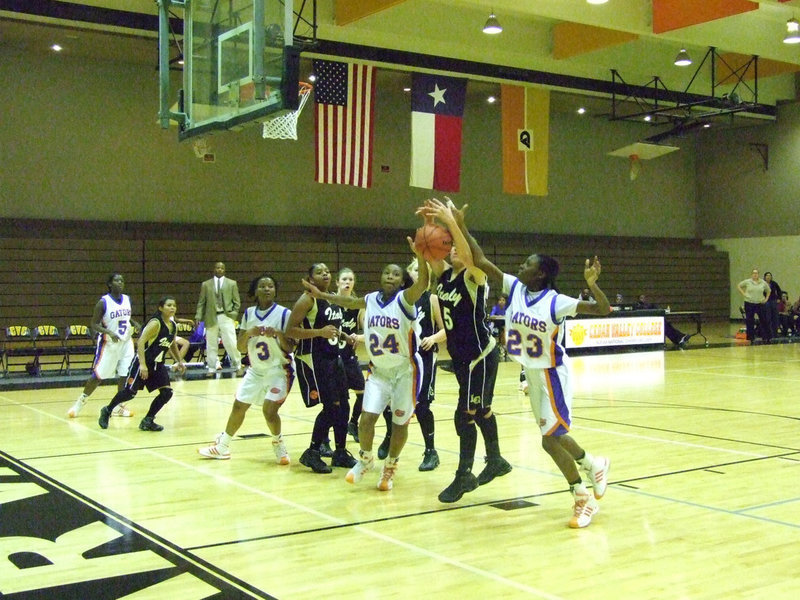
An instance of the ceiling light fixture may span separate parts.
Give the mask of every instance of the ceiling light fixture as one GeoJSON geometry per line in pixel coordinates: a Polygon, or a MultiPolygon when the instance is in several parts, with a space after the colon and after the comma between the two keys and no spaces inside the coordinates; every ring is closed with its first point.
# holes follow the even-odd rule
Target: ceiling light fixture
{"type": "Polygon", "coordinates": [[[60,52],[63,48],[59,45],[58,44],[54,44],[50,47],[53,51],[58,52],[60,52]]]}
{"type": "Polygon", "coordinates": [[[501,33],[503,29],[496,17],[494,13],[492,12],[486,22],[482,30],[483,33],[492,35],[501,33]]]}
{"type": "Polygon", "coordinates": [[[577,113],[581,115],[585,114],[586,110],[584,107],[581,107],[577,109],[577,113]]]}
{"type": "Polygon", "coordinates": [[[587,3],[597,5],[604,4],[609,0],[587,0],[587,3]]]}
{"type": "Polygon", "coordinates": [[[677,66],[688,66],[692,64],[692,61],[688,53],[685,48],[682,48],[675,58],[674,63],[677,66]]]}
{"type": "Polygon", "coordinates": [[[496,102],[497,100],[495,96],[491,95],[487,97],[487,102],[490,104],[492,104],[496,102]]]}
{"type": "Polygon", "coordinates": [[[792,18],[793,19],[788,20],[786,25],[787,33],[783,40],[784,43],[789,44],[795,44],[800,43],[800,24],[796,19],[792,18]]]}

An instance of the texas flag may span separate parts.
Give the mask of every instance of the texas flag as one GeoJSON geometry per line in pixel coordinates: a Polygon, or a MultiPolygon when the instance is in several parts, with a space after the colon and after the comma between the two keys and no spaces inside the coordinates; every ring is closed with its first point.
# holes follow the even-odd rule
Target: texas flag
{"type": "Polygon", "coordinates": [[[410,186],[450,192],[458,192],[460,188],[460,170],[462,131],[462,118],[464,107],[467,80],[427,74],[414,73],[412,77],[412,134],[410,186]]]}

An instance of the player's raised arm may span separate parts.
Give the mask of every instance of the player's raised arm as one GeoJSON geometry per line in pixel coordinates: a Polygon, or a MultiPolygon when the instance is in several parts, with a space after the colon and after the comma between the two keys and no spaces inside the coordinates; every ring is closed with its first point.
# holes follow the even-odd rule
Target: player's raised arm
{"type": "Polygon", "coordinates": [[[584,276],[587,284],[592,293],[596,301],[579,301],[577,309],[579,313],[593,314],[605,316],[610,313],[610,304],[605,294],[597,285],[597,281],[601,272],[601,265],[597,256],[594,256],[592,260],[586,259],[584,270],[584,276]]]}
{"type": "Polygon", "coordinates": [[[454,204],[450,198],[445,197],[457,224],[466,239],[472,254],[473,261],[475,266],[483,271],[488,277],[491,285],[501,289],[503,284],[503,272],[493,263],[487,259],[482,249],[478,243],[468,230],[465,220],[465,214],[469,204],[464,204],[460,209],[456,208],[454,204]]]}

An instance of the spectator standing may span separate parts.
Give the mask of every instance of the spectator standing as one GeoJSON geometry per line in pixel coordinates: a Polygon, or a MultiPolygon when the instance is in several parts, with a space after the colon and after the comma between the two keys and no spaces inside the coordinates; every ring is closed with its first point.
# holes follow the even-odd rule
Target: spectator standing
{"type": "MultiPolygon", "coordinates": [[[[758,269],[753,268],[751,277],[740,282],[737,286],[737,288],[744,298],[744,304],[746,328],[746,336],[749,341],[754,342],[756,335],[755,317],[758,316],[762,331],[762,336],[769,336],[769,329],[764,326],[766,319],[764,307],[768,296],[771,292],[771,288],[764,280],[760,278],[758,269]]],[[[769,337],[764,337],[764,341],[769,341],[769,337]]]]}
{"type": "Polygon", "coordinates": [[[241,367],[241,354],[237,348],[237,337],[235,325],[241,304],[237,281],[225,277],[226,269],[224,262],[216,262],[214,269],[214,276],[202,283],[195,317],[195,321],[203,321],[205,326],[206,344],[206,360],[208,371],[213,374],[220,367],[218,353],[218,346],[220,337],[231,362],[231,366],[238,371],[241,367]]]}
{"type": "Polygon", "coordinates": [[[778,302],[782,295],[782,291],[778,283],[774,281],[771,272],[765,272],[764,276],[764,280],[770,287],[770,293],[765,304],[766,321],[765,325],[769,326],[769,338],[777,337],[780,320],[779,315],[778,302]]]}

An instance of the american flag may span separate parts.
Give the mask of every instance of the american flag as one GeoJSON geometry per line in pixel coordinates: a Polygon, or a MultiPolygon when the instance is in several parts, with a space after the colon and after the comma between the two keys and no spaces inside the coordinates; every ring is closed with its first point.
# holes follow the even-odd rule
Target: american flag
{"type": "Polygon", "coordinates": [[[316,181],[323,183],[352,185],[367,188],[372,185],[372,151],[374,124],[375,68],[364,64],[314,60],[313,67],[317,79],[315,85],[316,181]]]}

